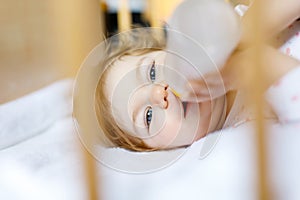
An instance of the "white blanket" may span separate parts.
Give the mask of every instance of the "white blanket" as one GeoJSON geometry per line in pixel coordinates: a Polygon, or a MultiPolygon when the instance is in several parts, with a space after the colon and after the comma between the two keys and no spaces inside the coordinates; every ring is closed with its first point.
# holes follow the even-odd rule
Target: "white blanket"
{"type": "Polygon", "coordinates": [[[63,80],[49,86],[19,99],[0,106],[0,142],[1,146],[0,155],[0,199],[84,199],[83,181],[77,181],[81,179],[81,164],[78,146],[79,143],[76,137],[71,116],[72,103],[71,105],[72,80],[63,80]]]}
{"type": "MultiPolygon", "coordinates": [[[[82,161],[81,146],[74,127],[71,116],[71,99],[70,94],[72,81],[66,79],[20,99],[5,104],[0,107],[1,125],[1,144],[3,148],[0,152],[0,199],[87,199],[82,161]],[[6,142],[5,137],[10,138],[6,142]]],[[[144,173],[134,174],[120,171],[111,168],[105,163],[98,162],[98,170],[99,190],[103,198],[108,200],[131,199],[204,199],[208,200],[221,199],[235,200],[246,199],[256,199],[257,193],[255,135],[253,129],[253,122],[241,124],[238,128],[231,128],[225,129],[214,149],[204,159],[199,159],[201,150],[206,139],[200,140],[184,151],[180,158],[162,168],[151,173],[144,173]]],[[[295,123],[286,125],[271,125],[268,135],[269,163],[269,169],[270,185],[275,199],[292,200],[300,199],[300,193],[298,189],[300,185],[300,159],[299,155],[300,149],[300,125],[295,123]]],[[[118,157],[121,164],[127,163],[130,167],[125,150],[116,148],[107,150],[108,153],[119,155],[126,154],[118,157]]],[[[169,152],[158,152],[154,153],[144,153],[151,157],[162,155],[167,157],[169,152]]],[[[215,137],[219,131],[207,137],[215,137]]]]}

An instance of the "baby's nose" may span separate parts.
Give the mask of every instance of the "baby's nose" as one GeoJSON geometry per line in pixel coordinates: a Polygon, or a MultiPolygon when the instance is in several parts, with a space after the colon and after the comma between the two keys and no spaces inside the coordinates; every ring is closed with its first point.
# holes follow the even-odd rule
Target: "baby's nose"
{"type": "Polygon", "coordinates": [[[165,83],[161,83],[159,84],[154,84],[151,90],[150,99],[151,103],[154,105],[158,105],[162,108],[164,108],[164,109],[168,107],[168,102],[167,100],[168,94],[167,90],[169,86],[165,83]]]}

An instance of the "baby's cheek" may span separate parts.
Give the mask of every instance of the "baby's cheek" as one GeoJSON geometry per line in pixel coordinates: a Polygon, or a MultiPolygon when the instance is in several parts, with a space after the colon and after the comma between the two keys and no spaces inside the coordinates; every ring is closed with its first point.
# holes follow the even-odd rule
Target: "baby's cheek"
{"type": "Polygon", "coordinates": [[[173,142],[176,138],[178,134],[178,129],[174,128],[174,126],[172,127],[167,127],[157,134],[151,138],[150,143],[151,141],[151,146],[161,148],[165,148],[172,144],[173,142]]]}
{"type": "Polygon", "coordinates": [[[162,131],[162,129],[164,129],[168,123],[173,122],[176,117],[175,118],[175,114],[171,113],[167,110],[166,109],[162,109],[159,107],[156,106],[152,108],[152,118],[150,126],[150,133],[151,135],[155,135],[162,131]]]}
{"type": "Polygon", "coordinates": [[[156,147],[165,147],[172,143],[176,138],[179,133],[181,126],[182,119],[174,115],[171,116],[166,113],[163,114],[165,115],[159,115],[161,116],[165,116],[161,118],[159,117],[155,118],[154,124],[153,125],[150,131],[152,136],[151,140],[156,147]]]}

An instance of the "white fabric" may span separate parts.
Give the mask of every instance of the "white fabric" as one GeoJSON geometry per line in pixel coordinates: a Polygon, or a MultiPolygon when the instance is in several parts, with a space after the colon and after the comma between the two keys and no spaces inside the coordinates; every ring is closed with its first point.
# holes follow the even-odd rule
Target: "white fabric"
{"type": "Polygon", "coordinates": [[[71,107],[70,100],[71,92],[70,88],[72,85],[72,80],[65,80],[57,83],[16,100],[2,105],[0,105],[0,149],[10,146],[43,132],[55,122],[59,118],[67,115],[71,113],[72,105],[71,107]]]}
{"type": "MultiPolygon", "coordinates": [[[[269,89],[266,94],[266,98],[278,116],[281,123],[299,121],[300,117],[300,84],[299,80],[300,76],[300,66],[287,74],[279,80],[271,87],[269,89]]],[[[296,59],[300,60],[300,21],[298,20],[290,26],[277,37],[277,41],[280,46],[280,51],[296,59]]]]}
{"type": "Polygon", "coordinates": [[[78,139],[74,131],[74,127],[71,115],[72,101],[71,96],[73,80],[63,80],[14,101],[4,104],[0,106],[0,131],[1,135],[0,166],[0,199],[19,200],[30,199],[34,200],[41,199],[86,199],[82,174],[80,148],[78,139]]]}
{"type": "Polygon", "coordinates": [[[300,80],[299,82],[300,76],[300,66],[295,69],[289,72],[289,73],[279,80],[270,88],[269,89],[266,94],[268,100],[271,105],[279,118],[279,121],[282,123],[292,122],[297,121],[295,122],[300,121],[300,80]]]}

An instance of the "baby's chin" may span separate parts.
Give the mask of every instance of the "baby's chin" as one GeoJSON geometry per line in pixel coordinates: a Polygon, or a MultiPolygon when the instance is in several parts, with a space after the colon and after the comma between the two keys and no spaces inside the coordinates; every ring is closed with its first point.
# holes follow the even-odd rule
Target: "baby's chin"
{"type": "Polygon", "coordinates": [[[208,133],[213,132],[222,128],[225,122],[226,116],[226,111],[227,105],[226,96],[224,95],[212,101],[212,109],[210,126],[208,128],[208,133]]]}
{"type": "Polygon", "coordinates": [[[192,142],[192,143],[201,139],[202,138],[203,138],[209,133],[208,128],[210,125],[210,120],[206,120],[204,121],[205,120],[201,121],[201,122],[199,126],[199,130],[198,128],[197,133],[194,138],[192,142]]]}

